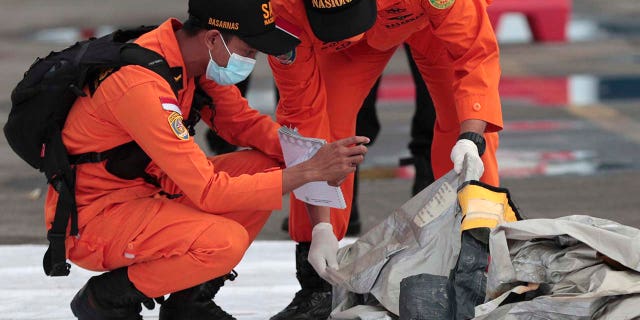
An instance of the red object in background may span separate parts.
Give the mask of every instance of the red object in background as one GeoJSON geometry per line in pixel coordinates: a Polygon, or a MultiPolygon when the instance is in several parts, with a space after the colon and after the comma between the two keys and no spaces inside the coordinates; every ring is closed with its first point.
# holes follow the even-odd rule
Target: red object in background
{"type": "Polygon", "coordinates": [[[502,77],[499,86],[500,95],[503,99],[524,101],[539,106],[565,107],[569,102],[569,81],[567,77],[502,77]]]}
{"type": "Polygon", "coordinates": [[[416,92],[412,76],[409,74],[384,74],[382,77],[377,96],[378,100],[389,102],[398,101],[414,101],[416,92]]]}
{"type": "Polygon", "coordinates": [[[80,34],[81,40],[88,39],[94,37],[96,37],[96,29],[94,28],[84,28],[80,30],[80,34]]]}
{"type": "Polygon", "coordinates": [[[535,41],[542,42],[563,42],[567,40],[566,31],[572,7],[572,0],[495,0],[487,9],[492,26],[496,29],[498,25],[500,18],[504,13],[521,13],[526,16],[533,36],[535,41]]]}

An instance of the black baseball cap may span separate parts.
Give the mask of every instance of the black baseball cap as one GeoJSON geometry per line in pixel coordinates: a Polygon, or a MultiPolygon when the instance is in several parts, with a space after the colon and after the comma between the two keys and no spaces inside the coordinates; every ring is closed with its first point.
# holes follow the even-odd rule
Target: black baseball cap
{"type": "Polygon", "coordinates": [[[273,14],[270,0],[189,0],[189,7],[188,11],[192,18],[194,17],[199,21],[201,26],[207,29],[215,29],[238,36],[253,48],[270,55],[281,55],[294,49],[300,42],[298,38],[276,26],[275,18],[273,14]]]}
{"type": "Polygon", "coordinates": [[[317,38],[326,42],[338,41],[350,38],[366,31],[374,25],[377,15],[377,11],[376,0],[303,0],[305,6],[308,19],[312,30],[317,38]]]}

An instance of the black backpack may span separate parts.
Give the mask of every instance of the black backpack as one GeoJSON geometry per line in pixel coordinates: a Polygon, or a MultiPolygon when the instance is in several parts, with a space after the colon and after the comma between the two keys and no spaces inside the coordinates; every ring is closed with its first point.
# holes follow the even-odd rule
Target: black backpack
{"type": "MultiPolygon", "coordinates": [[[[11,96],[12,106],[4,131],[5,135],[10,146],[19,156],[33,167],[44,173],[48,181],[59,194],[53,224],[47,235],[49,245],[43,260],[43,266],[46,274],[50,276],[67,276],[71,266],[66,262],[65,249],[66,228],[71,221],[70,235],[78,235],[77,212],[75,197],[75,170],[72,165],[91,162],[98,162],[114,157],[137,155],[136,161],[142,163],[140,171],[144,172],[144,163],[150,160],[135,143],[131,142],[104,152],[69,156],[62,142],[61,132],[70,108],[78,97],[87,95],[81,90],[88,84],[92,94],[97,86],[96,81],[104,79],[104,75],[112,73],[126,65],[140,65],[159,74],[170,84],[177,98],[178,86],[172,79],[173,72],[162,56],[153,51],[129,42],[156,27],[141,27],[136,29],[120,30],[103,37],[79,42],[59,52],[52,52],[44,58],[37,58],[13,91],[11,96]]],[[[142,177],[137,173],[124,178],[142,177]]]]}

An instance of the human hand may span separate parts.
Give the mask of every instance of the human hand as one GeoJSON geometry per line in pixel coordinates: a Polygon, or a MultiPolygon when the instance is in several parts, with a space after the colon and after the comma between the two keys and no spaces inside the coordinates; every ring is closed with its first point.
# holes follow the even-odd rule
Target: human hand
{"type": "Polygon", "coordinates": [[[328,181],[331,186],[338,186],[343,182],[348,174],[354,172],[357,165],[362,162],[367,151],[367,146],[361,145],[370,142],[369,138],[360,136],[355,136],[343,139],[325,145],[310,159],[305,164],[305,166],[313,169],[319,173],[323,181],[328,181]]]}
{"type": "Polygon", "coordinates": [[[328,277],[327,272],[327,268],[337,269],[338,267],[337,259],[338,241],[333,231],[333,228],[331,224],[326,222],[322,222],[315,225],[312,231],[312,240],[308,256],[308,261],[322,278],[326,280],[328,277]]]}
{"type": "Polygon", "coordinates": [[[346,179],[346,176],[342,178],[342,179],[334,181],[327,181],[328,185],[335,187],[339,187],[346,179]]]}
{"type": "Polygon", "coordinates": [[[467,174],[464,180],[479,180],[484,171],[484,166],[479,154],[477,146],[470,140],[466,139],[459,139],[452,149],[450,157],[454,165],[454,170],[458,175],[464,170],[467,174]],[[464,168],[465,157],[468,158],[467,163],[467,168],[464,168]]]}

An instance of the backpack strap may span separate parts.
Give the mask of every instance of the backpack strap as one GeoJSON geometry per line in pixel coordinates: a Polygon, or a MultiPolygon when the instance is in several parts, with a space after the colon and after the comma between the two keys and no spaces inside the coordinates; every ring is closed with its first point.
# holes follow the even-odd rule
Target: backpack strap
{"type": "Polygon", "coordinates": [[[152,71],[161,76],[170,86],[177,100],[180,87],[173,78],[173,73],[163,56],[152,50],[145,48],[133,43],[128,43],[121,49],[121,57],[123,65],[139,65],[152,71]]]}
{"type": "Polygon", "coordinates": [[[51,138],[46,142],[46,150],[44,150],[43,169],[47,177],[48,181],[59,194],[52,226],[47,233],[47,238],[49,242],[49,246],[43,258],[43,267],[47,276],[67,276],[70,271],[70,264],[66,262],[66,256],[65,243],[67,227],[70,219],[71,223],[70,235],[74,236],[78,234],[78,218],[75,197],[75,171],[69,164],[65,148],[63,144],[60,128],[54,127],[49,129],[51,138]]]}

